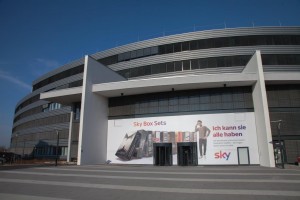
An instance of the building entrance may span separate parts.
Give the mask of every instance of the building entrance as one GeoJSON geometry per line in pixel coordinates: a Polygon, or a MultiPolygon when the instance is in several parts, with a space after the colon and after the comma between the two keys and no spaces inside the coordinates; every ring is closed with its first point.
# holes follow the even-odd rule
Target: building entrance
{"type": "Polygon", "coordinates": [[[198,165],[197,147],[197,142],[184,142],[180,143],[177,143],[177,162],[179,166],[194,166],[198,165]]]}
{"type": "Polygon", "coordinates": [[[159,166],[169,166],[173,165],[172,148],[172,143],[154,143],[153,146],[153,161],[154,165],[159,166]]]}

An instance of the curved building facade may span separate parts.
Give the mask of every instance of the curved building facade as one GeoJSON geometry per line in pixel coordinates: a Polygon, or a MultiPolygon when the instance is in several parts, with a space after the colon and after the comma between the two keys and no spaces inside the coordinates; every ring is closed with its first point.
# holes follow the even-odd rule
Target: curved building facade
{"type": "Polygon", "coordinates": [[[296,125],[300,118],[300,27],[253,27],[202,31],[167,36],[133,43],[93,54],[67,64],[40,77],[33,82],[32,92],[21,100],[16,106],[11,141],[11,151],[24,156],[43,157],[55,157],[58,152],[61,159],[76,160],[78,164],[104,163],[108,160],[114,163],[133,164],[183,165],[230,164],[254,164],[272,167],[281,162],[294,163],[300,154],[300,133],[296,125]]]}

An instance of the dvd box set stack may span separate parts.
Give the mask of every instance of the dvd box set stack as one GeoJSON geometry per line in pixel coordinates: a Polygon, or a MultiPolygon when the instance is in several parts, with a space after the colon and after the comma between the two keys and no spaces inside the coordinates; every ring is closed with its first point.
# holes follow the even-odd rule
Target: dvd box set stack
{"type": "Polygon", "coordinates": [[[187,132],[189,131],[184,132],[178,131],[179,132],[155,131],[138,130],[130,135],[126,133],[115,155],[121,159],[126,160],[139,159],[145,157],[153,157],[153,143],[172,143],[172,154],[177,154],[177,143],[182,142],[197,142],[197,136],[195,132],[187,132]]]}

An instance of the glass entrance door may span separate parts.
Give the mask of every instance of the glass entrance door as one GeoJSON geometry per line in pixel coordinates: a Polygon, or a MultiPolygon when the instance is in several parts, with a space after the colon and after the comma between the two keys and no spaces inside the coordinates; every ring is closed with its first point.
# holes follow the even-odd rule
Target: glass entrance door
{"type": "Polygon", "coordinates": [[[154,165],[159,166],[169,166],[173,165],[172,148],[172,143],[154,143],[153,146],[153,151],[154,149],[153,156],[153,161],[154,165]]]}
{"type": "Polygon", "coordinates": [[[183,166],[194,166],[198,165],[197,150],[197,142],[180,142],[182,143],[177,143],[177,156],[178,162],[177,160],[178,165],[183,166]]]}

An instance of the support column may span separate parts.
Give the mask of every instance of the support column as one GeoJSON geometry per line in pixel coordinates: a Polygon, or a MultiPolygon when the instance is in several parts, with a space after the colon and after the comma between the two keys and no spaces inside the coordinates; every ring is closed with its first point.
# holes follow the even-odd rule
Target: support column
{"type": "Polygon", "coordinates": [[[269,113],[265,83],[264,74],[262,64],[261,55],[260,51],[256,51],[244,69],[243,73],[257,73],[257,82],[253,86],[252,91],[252,95],[254,107],[256,126],[257,137],[260,165],[268,167],[275,167],[274,153],[272,140],[272,136],[270,122],[269,113]]]}
{"type": "Polygon", "coordinates": [[[75,112],[71,111],[70,118],[69,132],[68,141],[68,147],[67,158],[67,162],[70,162],[71,160],[71,149],[72,139],[73,123],[74,113],[75,112]]]}
{"type": "Polygon", "coordinates": [[[84,71],[83,78],[82,95],[81,106],[80,125],[79,130],[78,153],[77,165],[92,164],[102,164],[106,162],[107,152],[107,140],[108,118],[108,100],[106,97],[93,93],[92,88],[94,83],[103,83],[117,81],[122,81],[126,79],[89,56],[85,56],[84,71]]]}

